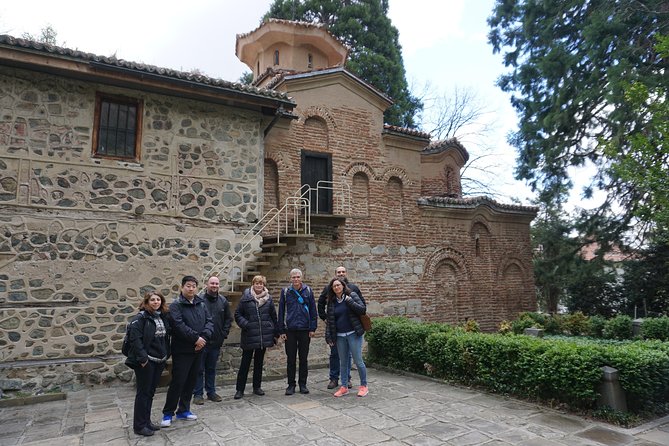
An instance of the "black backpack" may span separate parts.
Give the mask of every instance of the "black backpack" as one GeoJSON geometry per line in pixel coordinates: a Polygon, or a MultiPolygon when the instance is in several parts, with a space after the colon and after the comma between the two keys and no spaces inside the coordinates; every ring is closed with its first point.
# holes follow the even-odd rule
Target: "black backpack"
{"type": "Polygon", "coordinates": [[[142,319],[142,315],[143,311],[138,315],[134,316],[130,322],[126,325],[125,336],[124,335],[121,351],[122,354],[127,357],[130,351],[130,344],[129,335],[131,324],[138,321],[138,320],[142,319]]]}

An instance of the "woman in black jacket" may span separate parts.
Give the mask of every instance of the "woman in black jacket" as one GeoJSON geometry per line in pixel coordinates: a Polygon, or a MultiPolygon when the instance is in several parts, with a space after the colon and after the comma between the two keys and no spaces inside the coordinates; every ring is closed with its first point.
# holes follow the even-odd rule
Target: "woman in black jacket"
{"type": "Polygon", "coordinates": [[[156,291],[146,292],[139,307],[140,311],[131,321],[128,335],[130,344],[130,348],[126,362],[128,366],[134,369],[136,378],[136,394],[134,406],[133,429],[136,434],[144,436],[152,436],[160,427],[152,423],[150,418],[154,394],[161,375],[170,354],[170,326],[167,315],[168,309],[164,296],[156,291]]]}
{"type": "Polygon", "coordinates": [[[278,337],[278,324],[276,310],[272,299],[266,287],[266,280],[264,276],[258,275],[253,277],[252,286],[245,290],[235,312],[235,320],[241,331],[240,346],[243,350],[240,368],[237,376],[235,400],[243,397],[250,365],[252,357],[254,361],[253,382],[253,393],[260,396],[265,395],[261,387],[263,362],[266,348],[275,345],[278,337]]]}
{"type": "Polygon", "coordinates": [[[340,364],[341,388],[334,393],[334,397],[341,397],[349,393],[347,383],[350,373],[350,363],[348,359],[350,354],[356,364],[360,378],[361,384],[356,395],[364,398],[368,393],[366,367],[362,357],[362,345],[364,338],[364,329],[360,320],[360,315],[366,314],[366,305],[357,294],[349,289],[343,279],[335,278],[329,282],[327,289],[327,315],[326,342],[331,346],[336,345],[339,354],[340,364]]]}

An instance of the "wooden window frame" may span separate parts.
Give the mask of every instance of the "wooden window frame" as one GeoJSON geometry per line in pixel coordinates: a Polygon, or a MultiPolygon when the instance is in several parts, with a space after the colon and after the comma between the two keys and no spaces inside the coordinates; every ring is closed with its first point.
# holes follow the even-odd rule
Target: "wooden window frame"
{"type": "MultiPolygon", "coordinates": [[[[116,95],[107,94],[99,92],[96,95],[92,148],[92,157],[97,158],[110,159],[133,162],[139,162],[141,155],[141,137],[143,110],[143,102],[139,99],[116,95]],[[106,153],[101,153],[98,151],[101,134],[101,129],[102,109],[103,103],[111,103],[119,105],[134,106],[136,111],[134,126],[134,153],[130,156],[111,155],[106,153]]],[[[125,128],[124,131],[129,131],[129,128],[125,128]]]]}

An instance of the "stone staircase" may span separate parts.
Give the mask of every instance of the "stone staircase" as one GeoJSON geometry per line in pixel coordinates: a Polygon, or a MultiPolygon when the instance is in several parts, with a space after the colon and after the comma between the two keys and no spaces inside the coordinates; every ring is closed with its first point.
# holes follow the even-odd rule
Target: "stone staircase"
{"type": "Polygon", "coordinates": [[[229,300],[234,311],[244,290],[250,286],[253,277],[277,266],[279,260],[287,248],[296,244],[298,240],[313,238],[311,231],[311,221],[326,219],[333,221],[341,221],[351,213],[351,188],[345,183],[336,183],[328,181],[320,181],[315,188],[305,184],[294,194],[286,199],[282,209],[272,208],[243,236],[239,250],[224,262],[224,258],[212,267],[206,276],[216,273],[221,281],[221,291],[229,300]],[[332,196],[333,213],[329,214],[321,214],[311,206],[312,198],[318,201],[318,195],[326,192],[332,196]]]}

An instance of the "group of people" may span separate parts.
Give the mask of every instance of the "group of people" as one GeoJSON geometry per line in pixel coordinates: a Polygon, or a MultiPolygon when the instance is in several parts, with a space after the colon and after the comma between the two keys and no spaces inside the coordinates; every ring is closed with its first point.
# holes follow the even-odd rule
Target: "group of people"
{"type": "MultiPolygon", "coordinates": [[[[222,400],[215,387],[216,367],[224,340],[228,337],[233,317],[228,300],[219,292],[220,281],[215,275],[208,279],[205,289],[197,294],[198,280],[191,275],[182,278],[180,294],[169,306],[161,293],[153,291],[144,294],[139,313],[131,319],[128,332],[130,347],[126,364],[135,370],[137,388],[133,418],[133,430],[137,435],[150,436],[162,427],[169,427],[174,420],[196,420],[197,416],[191,412],[191,402],[204,405],[204,394],[211,401],[218,402],[222,400]],[[153,424],[150,418],[154,394],[167,361],[172,356],[172,376],[167,393],[160,425],[153,424]]],[[[262,371],[266,349],[277,344],[280,338],[284,343],[287,360],[287,385],[284,395],[293,395],[298,388],[301,394],[307,394],[308,358],[310,343],[315,334],[319,317],[326,322],[325,337],[330,349],[330,378],[328,390],[342,385],[333,395],[338,398],[348,394],[352,385],[350,379],[351,357],[355,363],[361,380],[357,395],[364,398],[368,393],[366,369],[362,356],[363,328],[359,316],[366,313],[366,304],[358,287],[347,281],[345,266],[336,268],[336,275],[325,287],[316,302],[312,288],[302,282],[303,272],[297,268],[290,271],[290,286],[282,289],[277,310],[267,288],[265,276],[253,276],[251,287],[245,290],[234,313],[234,319],[241,331],[240,346],[242,350],[241,364],[237,375],[235,400],[243,398],[250,366],[253,360],[253,394],[262,396],[262,371]]]]}

